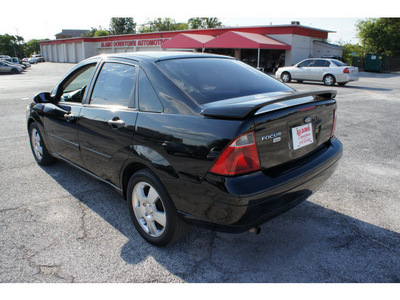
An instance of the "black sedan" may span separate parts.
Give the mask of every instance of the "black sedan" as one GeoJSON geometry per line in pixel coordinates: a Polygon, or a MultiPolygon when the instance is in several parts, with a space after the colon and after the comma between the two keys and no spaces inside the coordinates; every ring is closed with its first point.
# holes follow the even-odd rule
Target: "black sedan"
{"type": "Polygon", "coordinates": [[[32,151],[35,159],[41,165],[47,165],[59,159],[68,163],[117,189],[125,197],[134,224],[141,235],[153,245],[164,246],[178,240],[185,232],[189,223],[227,232],[259,231],[259,225],[299,204],[309,196],[333,173],[342,154],[342,145],[334,136],[336,121],[335,91],[300,93],[257,70],[230,57],[204,54],[171,52],[141,52],[99,56],[88,59],[76,65],[51,91],[38,94],[27,109],[27,123],[32,151]]]}

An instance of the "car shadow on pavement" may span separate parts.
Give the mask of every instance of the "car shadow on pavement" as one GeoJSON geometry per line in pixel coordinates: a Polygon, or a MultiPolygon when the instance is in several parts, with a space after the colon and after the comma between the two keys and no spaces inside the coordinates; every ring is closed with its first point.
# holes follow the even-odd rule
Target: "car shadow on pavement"
{"type": "Polygon", "coordinates": [[[178,243],[164,248],[158,248],[148,243],[141,237],[132,224],[125,201],[112,187],[100,182],[62,162],[57,163],[42,169],[82,204],[111,225],[129,240],[119,248],[110,248],[110,251],[120,249],[120,255],[123,261],[133,266],[145,263],[149,282],[166,282],[171,275],[178,281],[193,282],[358,282],[400,282],[400,249],[400,234],[348,216],[307,201],[275,219],[261,226],[261,234],[255,235],[250,233],[228,234],[192,227],[186,237],[178,243]]]}
{"type": "Polygon", "coordinates": [[[400,77],[400,72],[370,72],[360,71],[359,74],[360,78],[364,77],[367,78],[393,78],[400,77]]]}
{"type": "Polygon", "coordinates": [[[308,85],[316,87],[321,87],[325,89],[356,89],[360,90],[379,91],[391,91],[394,89],[381,88],[377,88],[373,87],[356,85],[352,85],[352,83],[350,83],[344,86],[335,85],[333,86],[327,86],[325,85],[321,82],[301,82],[303,83],[295,82],[291,82],[290,84],[293,88],[297,89],[297,87],[299,87],[303,85],[308,85]]]}

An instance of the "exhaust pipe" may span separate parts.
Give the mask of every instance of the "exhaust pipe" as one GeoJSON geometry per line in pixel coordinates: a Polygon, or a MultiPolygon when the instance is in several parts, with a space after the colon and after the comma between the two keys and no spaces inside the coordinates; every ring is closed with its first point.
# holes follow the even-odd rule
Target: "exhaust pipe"
{"type": "Polygon", "coordinates": [[[261,230],[261,228],[257,226],[258,227],[252,227],[249,231],[249,232],[257,235],[260,234],[261,230]]]}

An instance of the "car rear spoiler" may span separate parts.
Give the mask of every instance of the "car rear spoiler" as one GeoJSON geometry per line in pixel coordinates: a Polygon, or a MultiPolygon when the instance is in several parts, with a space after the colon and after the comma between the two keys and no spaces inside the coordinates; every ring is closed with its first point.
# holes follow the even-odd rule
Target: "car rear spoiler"
{"type": "Polygon", "coordinates": [[[201,114],[208,117],[235,119],[243,119],[254,115],[260,108],[280,102],[289,100],[305,98],[304,103],[316,101],[334,99],[337,93],[333,90],[324,90],[326,91],[303,92],[287,92],[263,94],[259,95],[254,95],[224,100],[203,104],[201,114]]]}

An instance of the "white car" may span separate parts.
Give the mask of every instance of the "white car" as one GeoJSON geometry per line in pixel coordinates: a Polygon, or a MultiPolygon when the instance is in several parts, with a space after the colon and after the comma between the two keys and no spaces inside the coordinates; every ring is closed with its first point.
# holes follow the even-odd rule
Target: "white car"
{"type": "Polygon", "coordinates": [[[356,81],[359,79],[358,68],[349,66],[341,61],[333,59],[313,58],[306,59],[291,67],[283,67],[278,69],[275,75],[277,79],[280,79],[287,84],[293,80],[300,82],[307,81],[321,81],[326,85],[331,86],[337,83],[342,86],[351,81],[356,81]]]}
{"type": "Polygon", "coordinates": [[[38,63],[36,58],[34,57],[30,57],[29,59],[28,57],[28,62],[31,64],[37,64],[38,63]]]}
{"type": "Polygon", "coordinates": [[[35,58],[37,62],[44,62],[44,58],[39,54],[38,55],[34,55],[31,57],[35,58]]]}

